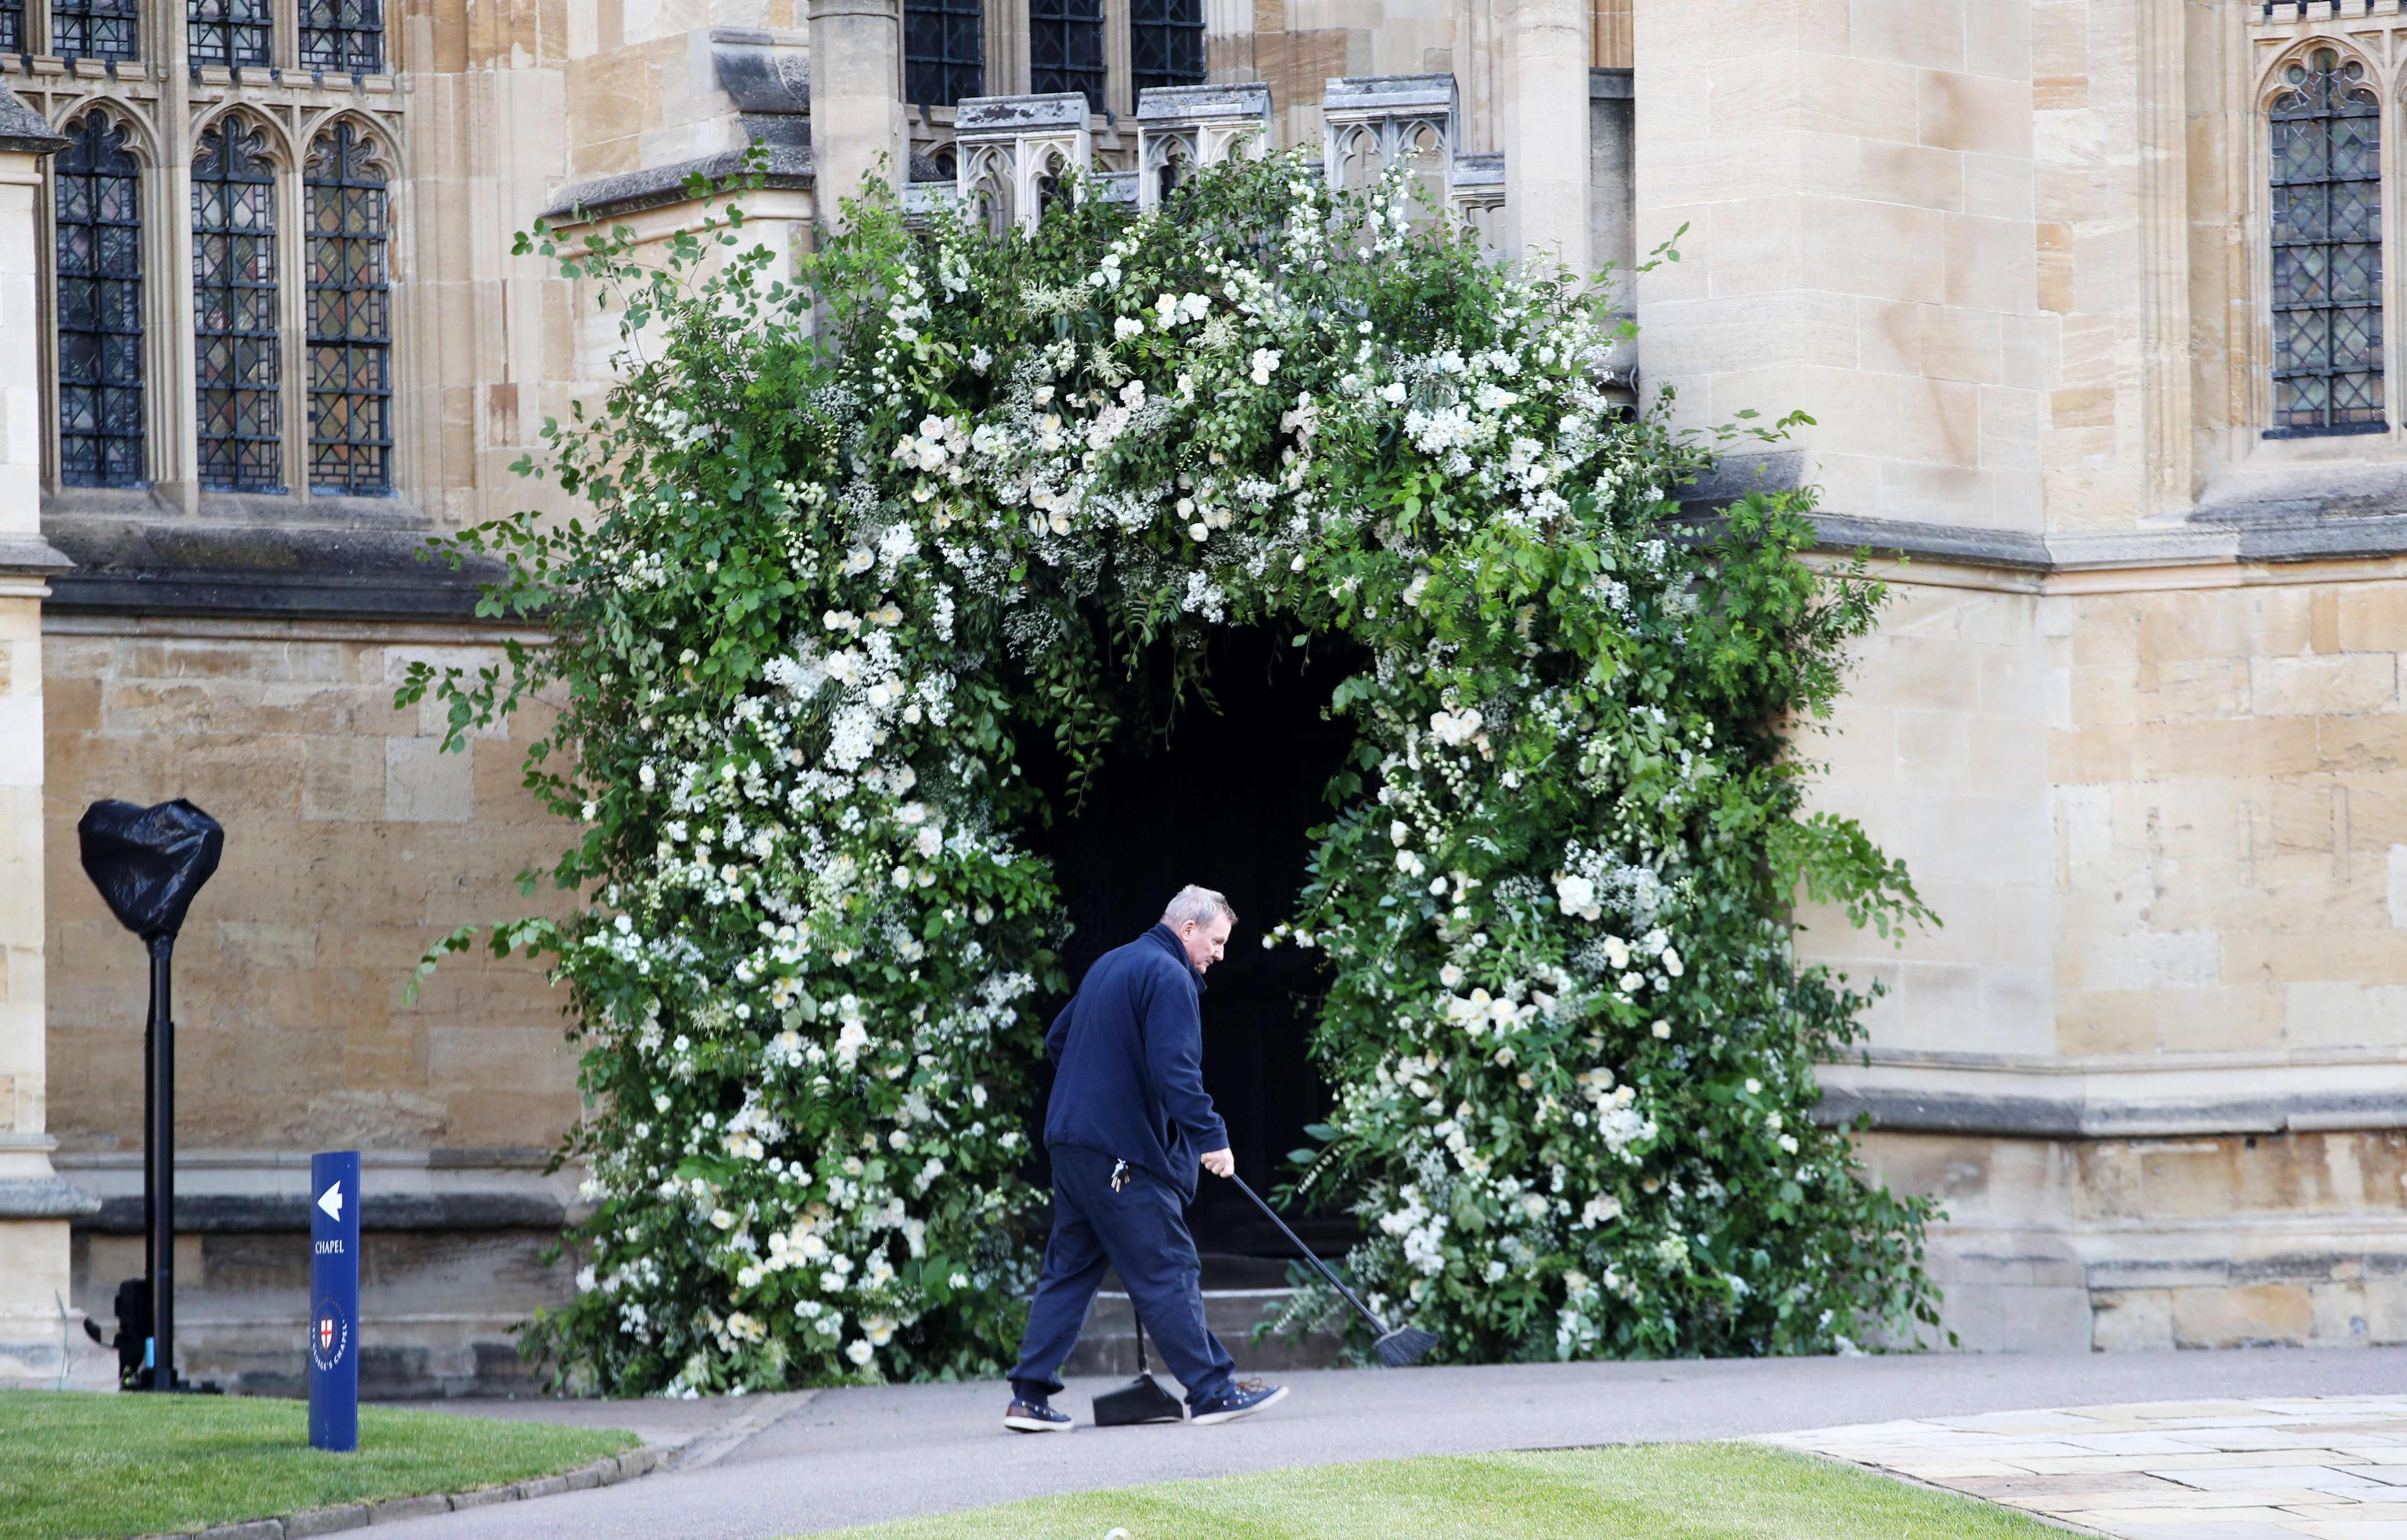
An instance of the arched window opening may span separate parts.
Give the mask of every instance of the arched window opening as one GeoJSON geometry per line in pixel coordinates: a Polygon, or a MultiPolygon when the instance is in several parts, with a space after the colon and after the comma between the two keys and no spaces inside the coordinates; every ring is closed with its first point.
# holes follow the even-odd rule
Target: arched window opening
{"type": "Polygon", "coordinates": [[[382,72],[385,66],[384,29],[381,0],[300,0],[300,60],[303,69],[367,75],[382,72]]]}
{"type": "Polygon", "coordinates": [[[60,479],[67,486],[138,486],[146,480],[141,224],[138,164],[128,147],[129,130],[96,110],[68,123],[64,132],[71,142],[52,162],[56,250],[60,479]]]}
{"type": "Polygon", "coordinates": [[[2273,437],[2375,432],[2386,430],[2381,283],[2379,105],[2360,63],[2323,48],[2288,64],[2271,109],[2273,437]]]}
{"type": "Polygon", "coordinates": [[[85,57],[99,60],[131,61],[138,58],[137,0],[52,0],[50,8],[50,52],[64,58],[85,57]]]}
{"type": "Polygon", "coordinates": [[[981,94],[983,77],[983,0],[906,0],[904,7],[905,100],[920,107],[952,106],[964,98],[981,94]]]}
{"type": "Polygon", "coordinates": [[[274,174],[262,130],[230,119],[209,127],[198,139],[192,172],[192,206],[199,473],[203,486],[216,491],[282,492],[275,193],[274,174]]]}
{"type": "Polygon", "coordinates": [[[1040,94],[1083,92],[1090,113],[1103,110],[1105,78],[1102,0],[1029,0],[1031,92],[1040,94]]]}
{"type": "Polygon", "coordinates": [[[372,144],[344,121],[316,138],[307,165],[310,397],[310,484],[315,492],[377,494],[391,491],[391,384],[390,235],[387,179],[372,144]]]}
{"type": "Polygon", "coordinates": [[[188,0],[188,44],[192,64],[229,66],[266,66],[271,63],[273,30],[271,0],[188,0]]]}
{"type": "Polygon", "coordinates": [[[1132,0],[1131,18],[1132,80],[1135,90],[1204,83],[1207,77],[1203,0],[1132,0]]]}

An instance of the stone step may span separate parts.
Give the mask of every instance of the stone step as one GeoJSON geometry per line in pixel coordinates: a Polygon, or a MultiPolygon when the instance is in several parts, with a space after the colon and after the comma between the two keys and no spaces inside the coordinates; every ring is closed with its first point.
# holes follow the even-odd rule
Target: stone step
{"type": "MultiPolygon", "coordinates": [[[[1284,1335],[1257,1344],[1252,1339],[1252,1331],[1293,1295],[1288,1288],[1206,1289],[1204,1293],[1206,1324],[1226,1347],[1240,1372],[1270,1372],[1333,1366],[1337,1362],[1342,1340],[1335,1331],[1317,1331],[1300,1340],[1284,1335]]],[[[1099,1293],[1076,1348],[1062,1368],[1065,1375],[1133,1375],[1137,1370],[1136,1328],[1128,1294],[1109,1288],[1099,1293]]],[[[1148,1337],[1146,1348],[1148,1368],[1165,1371],[1159,1349],[1148,1337]]]]}

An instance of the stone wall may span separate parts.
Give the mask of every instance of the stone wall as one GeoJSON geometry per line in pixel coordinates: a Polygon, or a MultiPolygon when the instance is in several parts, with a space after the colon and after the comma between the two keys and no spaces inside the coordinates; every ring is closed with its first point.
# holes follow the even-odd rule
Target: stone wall
{"type": "Polygon", "coordinates": [[[455,626],[53,617],[44,656],[52,700],[48,725],[48,871],[50,1116],[67,1177],[107,1202],[77,1229],[72,1304],[106,1324],[117,1281],[139,1274],[145,954],[105,910],[75,863],[75,820],[92,799],[191,797],[227,828],[224,863],[194,907],[177,951],[179,1354],[188,1374],[253,1390],[294,1391],[306,1308],[306,1152],[326,1148],[368,1151],[363,1309],[374,1338],[364,1370],[373,1394],[496,1390],[521,1376],[508,1326],[566,1290],[566,1274],[537,1260],[574,1199],[574,1178],[543,1176],[546,1155],[577,1116],[574,1049],[563,1037],[562,997],[527,961],[454,957],[406,999],[417,959],[451,927],[557,906],[557,892],[520,895],[516,874],[557,852],[564,833],[520,785],[521,754],[543,709],[444,755],[438,707],[393,708],[393,689],[411,661],[478,666],[498,657],[495,632],[455,626]]]}

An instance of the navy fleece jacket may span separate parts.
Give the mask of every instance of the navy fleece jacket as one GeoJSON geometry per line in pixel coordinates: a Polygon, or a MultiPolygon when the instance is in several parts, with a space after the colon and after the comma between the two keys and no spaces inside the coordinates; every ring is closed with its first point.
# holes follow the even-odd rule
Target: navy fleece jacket
{"type": "Polygon", "coordinates": [[[1047,1034],[1047,1053],[1060,1065],[1050,1096],[1045,1131],[1047,1146],[1076,1146],[1099,1151],[1152,1172],[1191,1201],[1197,1186],[1200,1153],[1227,1148],[1226,1130],[1201,1081],[1200,995],[1204,986],[1173,929],[1159,923],[1135,941],[1106,953],[1094,963],[1047,1034]]]}

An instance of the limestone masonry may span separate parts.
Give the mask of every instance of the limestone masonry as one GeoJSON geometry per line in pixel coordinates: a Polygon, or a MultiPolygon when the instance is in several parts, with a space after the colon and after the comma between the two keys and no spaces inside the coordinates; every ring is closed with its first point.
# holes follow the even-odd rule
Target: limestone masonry
{"type": "Polygon", "coordinates": [[[370,1392],[449,1394],[524,1384],[507,1327],[573,1285],[540,1255],[577,1200],[576,1173],[542,1169],[578,1108],[558,997],[530,966],[463,961],[404,1002],[415,959],[453,924],[520,912],[515,875],[563,839],[519,787],[529,720],[442,756],[438,716],[392,706],[410,662],[487,662],[512,635],[474,614],[475,578],[415,561],[423,536],[547,502],[508,466],[606,376],[616,321],[511,237],[535,221],[626,223],[654,241],[695,224],[685,181],[766,154],[754,227],[781,253],[807,250],[865,174],[903,180],[916,218],[1035,219],[1061,167],[1107,172],[1099,194],[1150,207],[1193,164],[1300,146],[1347,182],[1402,158],[1502,251],[1617,268],[1641,334],[1620,383],[1697,423],[1807,411],[1792,445],[1736,458],[1699,497],[1814,482],[1830,549],[1872,549],[1896,596],[1838,720],[1800,747],[1830,765],[1824,796],[1906,861],[1945,927],[1894,945],[1808,913],[1807,951],[1885,987],[1868,1054],[1827,1070],[1829,1116],[1870,1119],[1863,1148],[1890,1180],[1946,1200],[1930,1263],[1971,1349],[2407,1343],[2407,436],[2389,400],[2401,201],[2388,178],[2407,106],[2407,20],[2398,0],[2316,7],[2175,0],[561,0],[0,1],[0,1382],[106,1384],[113,1364],[79,1330],[140,1265],[141,948],[110,921],[76,866],[73,822],[91,799],[192,797],[228,827],[226,862],[180,943],[179,1340],[187,1372],[263,1390],[299,1386],[308,1151],[364,1149],[370,1392]]]}

